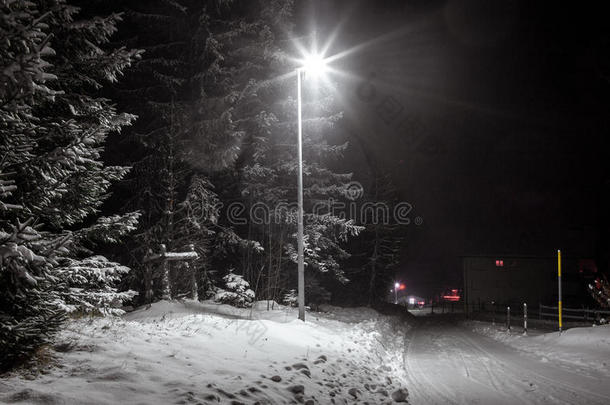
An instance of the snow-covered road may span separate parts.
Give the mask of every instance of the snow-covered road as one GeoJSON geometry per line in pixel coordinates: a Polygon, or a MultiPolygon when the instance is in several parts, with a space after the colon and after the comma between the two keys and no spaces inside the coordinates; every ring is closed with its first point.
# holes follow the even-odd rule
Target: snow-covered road
{"type": "Polygon", "coordinates": [[[410,402],[416,404],[610,404],[610,377],[593,369],[572,368],[560,363],[538,358],[531,353],[524,352],[475,332],[470,328],[455,320],[438,318],[428,318],[412,329],[408,337],[404,360],[409,382],[410,402]]]}

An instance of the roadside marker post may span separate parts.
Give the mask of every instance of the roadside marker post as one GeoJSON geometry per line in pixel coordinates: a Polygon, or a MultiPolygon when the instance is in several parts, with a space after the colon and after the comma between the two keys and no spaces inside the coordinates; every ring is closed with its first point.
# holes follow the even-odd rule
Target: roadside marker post
{"type": "Polygon", "coordinates": [[[507,321],[506,319],[507,327],[507,331],[510,331],[510,306],[508,306],[507,309],[507,321]]]}
{"type": "Polygon", "coordinates": [[[523,305],[523,313],[524,319],[523,317],[524,323],[524,335],[527,335],[527,305],[525,302],[523,305]]]}
{"type": "Polygon", "coordinates": [[[559,331],[561,334],[562,330],[562,294],[561,271],[561,250],[557,250],[557,255],[558,277],[558,315],[559,331]]]}

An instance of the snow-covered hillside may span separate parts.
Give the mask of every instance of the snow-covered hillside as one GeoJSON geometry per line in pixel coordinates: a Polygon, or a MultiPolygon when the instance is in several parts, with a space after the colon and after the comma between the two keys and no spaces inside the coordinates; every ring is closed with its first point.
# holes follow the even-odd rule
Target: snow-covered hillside
{"type": "Polygon", "coordinates": [[[121,318],[98,318],[73,321],[59,339],[57,358],[43,376],[13,375],[0,380],[0,401],[19,403],[115,404],[120,403],[164,404],[213,403],[274,403],[382,403],[405,399],[402,352],[405,324],[366,308],[344,309],[328,306],[325,313],[309,313],[305,323],[297,320],[294,309],[273,305],[274,310],[268,311],[266,302],[258,302],[253,309],[242,309],[206,302],[156,302],[151,308],[134,311],[121,318]]]}

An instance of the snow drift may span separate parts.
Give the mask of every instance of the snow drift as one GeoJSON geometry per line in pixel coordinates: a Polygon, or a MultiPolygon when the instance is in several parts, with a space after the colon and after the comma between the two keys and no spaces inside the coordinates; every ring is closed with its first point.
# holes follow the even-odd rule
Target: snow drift
{"type": "Polygon", "coordinates": [[[56,363],[39,376],[16,374],[0,379],[0,400],[13,403],[77,403],[106,404],[127,403],[211,403],[252,403],[265,404],[288,403],[338,403],[403,401],[407,397],[402,370],[402,347],[405,329],[404,324],[366,308],[346,309],[325,306],[325,313],[308,313],[307,323],[297,320],[295,309],[270,303],[274,309],[267,312],[267,303],[258,302],[251,308],[236,308],[226,305],[195,301],[169,302],[165,301],[134,311],[121,318],[94,318],[75,321],[62,333],[56,363]]]}

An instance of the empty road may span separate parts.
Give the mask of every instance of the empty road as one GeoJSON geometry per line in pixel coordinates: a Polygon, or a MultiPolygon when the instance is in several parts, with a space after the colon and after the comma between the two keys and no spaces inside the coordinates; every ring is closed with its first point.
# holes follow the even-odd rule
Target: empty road
{"type": "Polygon", "coordinates": [[[411,329],[407,337],[404,361],[409,380],[410,402],[414,404],[604,404],[610,404],[610,378],[592,369],[588,372],[543,360],[475,332],[454,318],[438,317],[421,318],[415,327],[411,329]]]}

